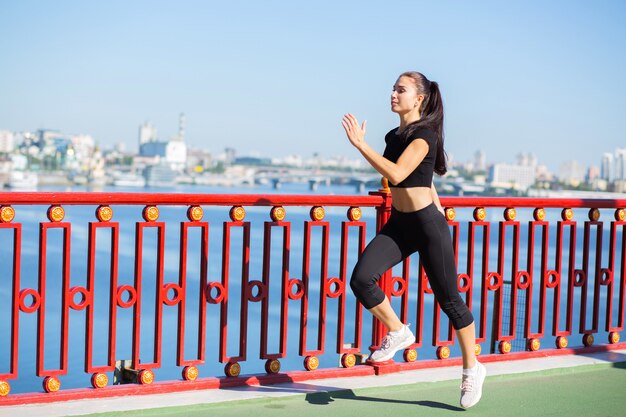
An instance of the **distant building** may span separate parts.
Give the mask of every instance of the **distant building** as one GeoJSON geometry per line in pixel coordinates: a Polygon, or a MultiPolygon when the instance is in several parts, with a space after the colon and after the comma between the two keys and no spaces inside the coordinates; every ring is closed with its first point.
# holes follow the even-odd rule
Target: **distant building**
{"type": "Polygon", "coordinates": [[[486,171],[487,167],[486,160],[486,155],[484,151],[480,150],[479,150],[475,153],[474,158],[474,169],[477,171],[486,171]]]}
{"type": "Polygon", "coordinates": [[[188,171],[201,172],[208,169],[212,167],[213,163],[213,159],[211,153],[205,150],[201,149],[188,149],[187,154],[187,167],[188,171]]]}
{"type": "Polygon", "coordinates": [[[561,164],[559,172],[559,178],[561,182],[574,186],[577,186],[585,180],[585,167],[575,160],[571,160],[561,164]]]}
{"type": "Polygon", "coordinates": [[[610,153],[604,153],[602,158],[601,169],[601,175],[600,173],[602,179],[608,181],[613,181],[614,177],[614,155],[610,153]]]}
{"type": "Polygon", "coordinates": [[[139,127],[139,145],[141,148],[141,145],[149,142],[153,142],[157,141],[157,129],[147,120],[144,124],[139,127]]]}
{"type": "Polygon", "coordinates": [[[157,160],[163,160],[169,165],[172,170],[178,171],[182,171],[186,168],[187,162],[187,148],[184,142],[184,125],[185,116],[181,113],[179,121],[179,130],[177,135],[173,137],[168,141],[159,141],[156,137],[156,129],[148,122],[144,123],[139,129],[139,156],[150,158],[158,157],[157,160]]]}
{"type": "Polygon", "coordinates": [[[536,176],[536,170],[535,166],[521,165],[515,165],[499,163],[492,166],[489,173],[489,181],[492,187],[511,188],[523,190],[526,190],[535,184],[536,176]]]}
{"type": "Polygon", "coordinates": [[[587,183],[591,183],[599,179],[600,179],[600,168],[598,168],[598,167],[593,165],[588,168],[585,179],[587,183]]]}
{"type": "Polygon", "coordinates": [[[615,169],[614,173],[615,175],[615,180],[619,180],[624,181],[626,180],[626,148],[618,148],[615,152],[615,169]]]}
{"type": "Polygon", "coordinates": [[[12,153],[15,148],[15,136],[13,132],[2,130],[0,133],[0,152],[5,153],[12,153]]]}
{"type": "Polygon", "coordinates": [[[517,155],[517,165],[524,166],[537,166],[537,158],[534,154],[530,153],[521,153],[517,155]]]}

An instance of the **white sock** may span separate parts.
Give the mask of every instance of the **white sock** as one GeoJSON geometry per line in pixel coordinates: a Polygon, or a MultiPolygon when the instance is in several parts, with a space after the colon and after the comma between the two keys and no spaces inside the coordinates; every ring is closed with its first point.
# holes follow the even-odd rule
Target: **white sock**
{"type": "Polygon", "coordinates": [[[395,336],[400,334],[404,329],[406,326],[403,325],[403,327],[396,331],[391,331],[387,332],[395,336]]]}
{"type": "Polygon", "coordinates": [[[476,361],[474,366],[471,368],[464,368],[463,370],[463,374],[468,375],[474,375],[477,373],[478,369],[478,361],[476,361]]]}

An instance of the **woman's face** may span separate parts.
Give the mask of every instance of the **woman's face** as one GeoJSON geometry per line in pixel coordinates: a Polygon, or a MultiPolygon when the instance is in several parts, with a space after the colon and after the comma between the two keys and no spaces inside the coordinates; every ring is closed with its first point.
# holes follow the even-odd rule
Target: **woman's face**
{"type": "Polygon", "coordinates": [[[403,114],[412,111],[418,111],[420,105],[424,98],[424,95],[418,95],[414,81],[410,78],[402,75],[396,82],[393,87],[393,90],[391,96],[391,110],[396,113],[403,114]]]}

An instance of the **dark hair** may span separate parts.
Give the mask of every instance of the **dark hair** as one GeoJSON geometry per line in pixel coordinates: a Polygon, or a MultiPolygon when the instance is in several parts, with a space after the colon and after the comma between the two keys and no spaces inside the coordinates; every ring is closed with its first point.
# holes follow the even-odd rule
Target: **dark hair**
{"type": "Polygon", "coordinates": [[[424,75],[418,72],[411,71],[402,73],[399,77],[406,77],[412,79],[417,89],[417,93],[424,95],[424,99],[420,107],[420,120],[412,123],[405,129],[405,138],[410,137],[415,130],[421,128],[426,128],[435,132],[438,136],[436,156],[434,170],[438,175],[444,175],[447,171],[446,161],[447,156],[444,149],[444,134],[443,129],[444,115],[442,98],[439,88],[438,83],[427,79],[424,75]]]}

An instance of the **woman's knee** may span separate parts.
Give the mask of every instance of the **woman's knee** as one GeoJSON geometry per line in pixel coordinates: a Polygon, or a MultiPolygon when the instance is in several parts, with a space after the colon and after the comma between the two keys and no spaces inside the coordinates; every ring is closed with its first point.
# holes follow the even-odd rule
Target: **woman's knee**
{"type": "Polygon", "coordinates": [[[369,273],[364,268],[360,268],[358,263],[353,272],[352,276],[350,280],[350,286],[354,294],[359,298],[360,298],[370,290],[373,285],[376,285],[376,279],[375,274],[369,273]]]}
{"type": "Polygon", "coordinates": [[[472,313],[460,296],[457,296],[445,301],[440,302],[440,306],[452,324],[454,329],[457,330],[461,329],[471,324],[474,320],[472,313]]]}
{"type": "Polygon", "coordinates": [[[377,282],[380,277],[378,274],[356,267],[350,280],[350,286],[355,296],[364,307],[368,309],[380,303],[384,297],[384,294],[377,284],[377,282]]]}

